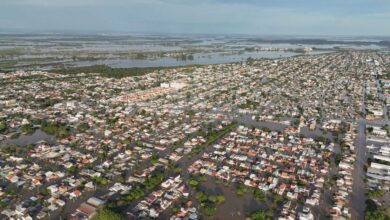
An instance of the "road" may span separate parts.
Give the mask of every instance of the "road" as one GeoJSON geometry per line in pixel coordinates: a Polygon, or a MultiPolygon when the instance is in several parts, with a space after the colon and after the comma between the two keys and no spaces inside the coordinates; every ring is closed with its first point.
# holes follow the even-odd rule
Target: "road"
{"type": "Polygon", "coordinates": [[[366,207],[365,202],[367,198],[366,193],[366,189],[364,180],[365,176],[364,165],[367,160],[368,153],[367,152],[365,131],[366,127],[366,123],[364,119],[358,120],[358,138],[356,141],[356,159],[355,168],[352,175],[353,177],[353,190],[351,196],[351,203],[352,211],[351,209],[352,219],[364,219],[364,211],[366,207]]]}
{"type": "MultiPolygon", "coordinates": [[[[352,214],[352,219],[364,219],[364,213],[366,206],[365,202],[368,198],[366,194],[367,190],[365,182],[364,182],[366,174],[364,170],[364,166],[366,163],[369,155],[367,147],[366,139],[366,135],[365,133],[367,124],[381,126],[385,125],[389,125],[388,115],[387,114],[388,110],[386,105],[384,101],[383,89],[378,89],[378,94],[382,101],[384,115],[384,119],[379,120],[375,120],[367,122],[364,118],[366,114],[363,114],[363,118],[357,121],[358,129],[358,138],[356,141],[356,159],[355,168],[353,172],[353,191],[351,196],[352,214]]],[[[366,97],[365,85],[364,87],[362,101],[362,111],[365,113],[366,105],[365,107],[366,97]]],[[[375,66],[374,70],[376,74],[376,81],[378,88],[381,88],[378,78],[378,71],[375,66]]]]}

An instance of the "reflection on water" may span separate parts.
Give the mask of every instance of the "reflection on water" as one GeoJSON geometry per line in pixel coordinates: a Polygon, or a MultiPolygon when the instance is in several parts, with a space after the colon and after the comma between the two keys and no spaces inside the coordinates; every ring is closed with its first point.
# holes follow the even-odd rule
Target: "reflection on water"
{"type": "Polygon", "coordinates": [[[21,134],[18,138],[12,139],[5,141],[5,143],[18,145],[19,146],[26,146],[26,145],[35,143],[43,140],[51,144],[55,143],[56,139],[54,136],[50,135],[39,129],[32,134],[30,135],[21,134]]]}

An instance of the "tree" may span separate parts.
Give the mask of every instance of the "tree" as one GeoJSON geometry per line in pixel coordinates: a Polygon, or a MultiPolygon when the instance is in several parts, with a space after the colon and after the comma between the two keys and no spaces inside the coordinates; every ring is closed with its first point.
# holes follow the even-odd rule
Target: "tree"
{"type": "Polygon", "coordinates": [[[379,210],[374,210],[376,211],[367,211],[365,214],[365,219],[368,220],[386,220],[390,219],[390,218],[384,215],[384,213],[379,210]]]}
{"type": "Polygon", "coordinates": [[[69,128],[56,122],[48,122],[44,121],[41,125],[41,129],[45,132],[49,134],[54,135],[59,138],[64,138],[68,136],[69,136],[69,128]]]}
{"type": "Polygon", "coordinates": [[[222,195],[218,195],[216,198],[216,202],[219,204],[221,204],[225,202],[225,197],[222,195]]]}
{"type": "Polygon", "coordinates": [[[240,196],[245,194],[246,192],[247,194],[247,190],[248,191],[246,186],[242,184],[239,184],[236,189],[236,191],[237,195],[241,195],[240,196]]]}
{"type": "Polygon", "coordinates": [[[198,191],[197,193],[196,191],[195,198],[201,203],[207,200],[207,196],[204,192],[200,191],[198,191]]]}
{"type": "Polygon", "coordinates": [[[39,190],[40,194],[42,194],[44,196],[50,196],[51,195],[51,191],[50,190],[46,188],[42,188],[41,190],[40,188],[40,192],[39,190]]]}
{"type": "Polygon", "coordinates": [[[96,216],[91,219],[93,220],[122,220],[123,218],[118,214],[106,208],[102,208],[104,209],[100,210],[96,216]]]}
{"type": "Polygon", "coordinates": [[[66,171],[67,174],[73,175],[77,174],[78,170],[77,166],[73,166],[69,167],[66,171]]]}
{"type": "Polygon", "coordinates": [[[29,134],[33,134],[35,130],[34,131],[33,125],[29,124],[25,124],[21,126],[21,131],[24,133],[29,134]]]}
{"type": "Polygon", "coordinates": [[[256,199],[260,201],[264,201],[265,203],[266,197],[263,191],[259,189],[256,188],[254,191],[254,195],[256,199]]]}
{"type": "Polygon", "coordinates": [[[200,176],[196,179],[200,182],[206,182],[207,181],[207,177],[203,175],[201,176],[200,176]]]}
{"type": "Polygon", "coordinates": [[[0,202],[0,208],[4,208],[7,207],[8,203],[1,201],[0,202]]]}
{"type": "Polygon", "coordinates": [[[89,124],[87,123],[82,123],[77,126],[78,131],[83,132],[84,132],[90,128],[89,124]]]}
{"type": "Polygon", "coordinates": [[[189,183],[190,186],[194,187],[198,186],[199,182],[195,180],[190,180],[189,183]]]}
{"type": "Polygon", "coordinates": [[[212,216],[215,214],[216,208],[212,206],[208,206],[204,208],[204,212],[206,215],[211,217],[212,216]]]}
{"type": "Polygon", "coordinates": [[[171,121],[168,126],[168,129],[173,129],[175,127],[175,123],[172,121],[171,121]]]}
{"type": "Polygon", "coordinates": [[[269,220],[273,219],[273,217],[272,213],[268,210],[269,211],[262,210],[260,211],[253,212],[249,214],[249,218],[253,220],[269,220]]]}
{"type": "Polygon", "coordinates": [[[126,145],[130,145],[131,143],[131,141],[127,139],[126,139],[122,141],[122,144],[126,145]]]}
{"type": "Polygon", "coordinates": [[[336,154],[335,157],[335,162],[337,166],[341,161],[342,159],[342,155],[340,154],[336,154]]]}
{"type": "Polygon", "coordinates": [[[191,92],[187,91],[186,94],[186,98],[189,99],[191,98],[191,92]]]}
{"type": "Polygon", "coordinates": [[[7,125],[5,121],[4,120],[0,120],[0,132],[2,132],[6,130],[7,129],[7,125]]]}
{"type": "Polygon", "coordinates": [[[100,185],[106,185],[110,183],[111,182],[107,179],[103,177],[96,177],[92,179],[96,182],[94,183],[96,183],[100,185]]]}
{"type": "Polygon", "coordinates": [[[152,164],[154,164],[158,163],[159,158],[158,154],[154,153],[151,157],[150,160],[152,164]]]}

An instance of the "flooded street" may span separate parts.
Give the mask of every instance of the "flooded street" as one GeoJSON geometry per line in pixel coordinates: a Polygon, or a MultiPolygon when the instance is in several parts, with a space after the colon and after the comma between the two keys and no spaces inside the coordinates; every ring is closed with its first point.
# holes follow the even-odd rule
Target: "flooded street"
{"type": "Polygon", "coordinates": [[[363,219],[366,206],[365,202],[367,198],[366,193],[367,192],[365,182],[364,183],[365,176],[365,172],[363,168],[367,160],[368,154],[366,146],[366,134],[365,136],[366,123],[363,119],[358,122],[358,131],[359,133],[358,138],[356,141],[356,159],[357,159],[354,171],[353,172],[353,192],[351,196],[351,200],[352,214],[353,219],[363,219]]]}

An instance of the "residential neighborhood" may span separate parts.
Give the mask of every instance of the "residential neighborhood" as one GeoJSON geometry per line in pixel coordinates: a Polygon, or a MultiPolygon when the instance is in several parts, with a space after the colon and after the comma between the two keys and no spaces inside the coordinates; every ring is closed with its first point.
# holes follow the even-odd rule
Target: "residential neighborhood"
{"type": "Polygon", "coordinates": [[[0,219],[96,219],[100,216],[109,215],[114,219],[258,219],[252,216],[263,215],[270,219],[291,220],[338,219],[372,219],[376,216],[389,216],[390,197],[390,144],[388,101],[390,94],[390,54],[369,50],[353,50],[345,49],[337,52],[272,59],[251,59],[234,63],[164,68],[143,74],[114,77],[99,73],[64,74],[53,71],[19,71],[0,73],[0,219]]]}

